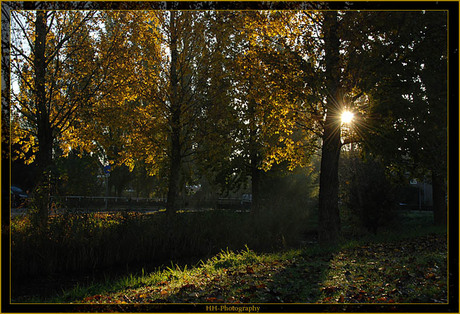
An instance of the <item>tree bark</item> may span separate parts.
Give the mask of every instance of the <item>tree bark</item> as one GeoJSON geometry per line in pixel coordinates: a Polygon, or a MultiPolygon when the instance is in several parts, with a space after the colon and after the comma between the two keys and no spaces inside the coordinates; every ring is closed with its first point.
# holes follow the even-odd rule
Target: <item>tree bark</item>
{"type": "MultiPolygon", "coordinates": [[[[249,145],[251,184],[252,201],[251,204],[251,211],[253,215],[258,215],[260,208],[260,173],[259,164],[260,162],[259,147],[257,139],[257,133],[256,108],[256,104],[254,99],[249,100],[249,106],[248,110],[250,123],[249,124],[249,145]]],[[[250,81],[250,88],[252,88],[252,81],[250,81]]]]}
{"type": "Polygon", "coordinates": [[[180,151],[180,144],[179,137],[177,132],[173,131],[172,135],[171,144],[171,153],[169,175],[168,189],[166,209],[169,214],[175,214],[177,210],[177,198],[179,190],[179,180],[181,160],[180,151]]]}
{"type": "Polygon", "coordinates": [[[180,139],[181,129],[181,107],[178,95],[178,76],[177,72],[178,58],[176,19],[176,12],[171,11],[170,29],[171,33],[170,49],[171,53],[170,78],[170,111],[171,109],[170,124],[171,129],[170,138],[170,160],[169,177],[167,199],[166,209],[169,214],[175,214],[177,210],[177,198],[179,187],[179,181],[181,161],[181,143],[180,139]]]}
{"type": "Polygon", "coordinates": [[[338,204],[338,191],[339,187],[338,170],[341,142],[340,144],[340,124],[338,98],[340,87],[339,42],[337,34],[338,23],[337,18],[337,12],[332,11],[325,13],[324,25],[325,49],[326,79],[326,85],[328,94],[326,101],[326,117],[323,135],[320,181],[319,200],[319,221],[318,238],[320,243],[325,244],[329,244],[337,242],[340,237],[340,220],[338,204]]]}
{"type": "Polygon", "coordinates": [[[34,44],[34,68],[35,74],[34,81],[35,85],[34,94],[38,122],[37,126],[38,140],[38,145],[37,160],[40,178],[34,192],[34,200],[36,204],[39,216],[40,224],[45,224],[48,218],[48,213],[50,198],[50,181],[52,160],[53,134],[50,119],[50,113],[47,107],[45,83],[46,67],[45,45],[46,45],[46,11],[36,11],[35,32],[36,36],[34,44]]]}

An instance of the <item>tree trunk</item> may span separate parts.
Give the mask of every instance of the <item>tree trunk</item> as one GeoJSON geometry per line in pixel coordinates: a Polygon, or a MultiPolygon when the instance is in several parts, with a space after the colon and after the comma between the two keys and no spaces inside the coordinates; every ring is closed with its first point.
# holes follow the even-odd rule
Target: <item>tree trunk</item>
{"type": "Polygon", "coordinates": [[[174,134],[173,132],[171,143],[171,156],[169,174],[169,178],[167,200],[166,209],[169,214],[174,214],[177,210],[177,199],[179,188],[179,180],[181,160],[180,151],[180,145],[178,133],[174,134]]]}
{"type": "MultiPolygon", "coordinates": [[[[251,211],[253,215],[258,215],[260,208],[260,172],[259,165],[260,161],[259,152],[259,146],[257,140],[257,133],[258,133],[256,117],[256,103],[253,98],[249,102],[248,115],[249,113],[249,148],[251,183],[251,190],[252,196],[251,211]]],[[[250,88],[252,88],[252,81],[250,81],[250,88]]]]}
{"type": "Polygon", "coordinates": [[[51,130],[43,126],[44,131],[39,129],[38,135],[39,149],[37,153],[37,159],[39,174],[38,184],[36,186],[34,190],[34,201],[38,211],[40,224],[45,224],[48,219],[48,214],[50,202],[51,182],[52,151],[52,141],[51,130]]]}
{"type": "MultiPolygon", "coordinates": [[[[428,162],[431,163],[434,222],[435,225],[447,226],[446,186],[445,181],[447,174],[448,139],[447,136],[448,132],[447,127],[448,123],[447,106],[448,101],[447,96],[447,65],[446,60],[440,61],[440,56],[444,56],[447,54],[445,42],[443,41],[442,37],[438,37],[436,33],[430,32],[428,34],[430,42],[435,42],[439,43],[430,47],[433,57],[428,58],[424,61],[425,67],[421,74],[421,77],[426,89],[426,93],[428,101],[428,109],[430,114],[421,128],[426,132],[423,136],[423,144],[428,149],[424,152],[428,154],[428,162]]],[[[445,32],[444,27],[440,27],[441,34],[445,32]]]]}
{"type": "Polygon", "coordinates": [[[325,49],[326,77],[326,85],[328,93],[326,103],[326,118],[323,135],[323,140],[320,179],[319,204],[319,225],[318,234],[319,242],[323,244],[335,243],[340,239],[340,219],[338,205],[338,191],[339,187],[338,172],[340,149],[341,145],[340,141],[339,94],[340,71],[339,62],[339,40],[337,36],[337,12],[332,11],[325,13],[324,25],[325,49]]]}
{"type": "Polygon", "coordinates": [[[50,119],[50,113],[47,107],[46,98],[45,82],[46,68],[45,50],[46,38],[46,11],[36,11],[35,32],[36,36],[34,44],[34,53],[35,87],[34,94],[37,111],[38,129],[38,145],[37,160],[40,178],[34,192],[34,200],[36,204],[39,216],[39,220],[40,224],[45,224],[48,218],[48,213],[50,198],[50,182],[52,159],[53,134],[50,119]]]}
{"type": "Polygon", "coordinates": [[[170,47],[171,55],[170,78],[170,111],[171,109],[170,124],[171,129],[170,138],[170,163],[168,189],[166,209],[169,215],[177,212],[177,198],[179,187],[179,180],[181,161],[181,144],[180,140],[181,128],[181,107],[178,92],[178,76],[177,71],[178,59],[176,19],[176,12],[171,11],[171,18],[170,22],[171,38],[170,47]]]}
{"type": "Polygon", "coordinates": [[[434,222],[435,225],[446,226],[447,224],[447,207],[445,197],[446,197],[446,193],[444,181],[444,177],[436,170],[432,170],[432,182],[433,200],[434,222]]]}

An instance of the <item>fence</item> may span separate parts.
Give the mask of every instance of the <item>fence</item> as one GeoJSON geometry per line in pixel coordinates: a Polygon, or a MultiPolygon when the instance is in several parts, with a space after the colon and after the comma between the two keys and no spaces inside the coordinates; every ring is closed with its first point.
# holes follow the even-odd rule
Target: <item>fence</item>
{"type": "MultiPolygon", "coordinates": [[[[166,207],[166,199],[164,198],[119,197],[86,196],[51,196],[52,206],[58,209],[64,209],[84,211],[98,211],[105,210],[116,211],[121,210],[144,211],[157,211],[166,207]]],[[[177,198],[178,210],[201,210],[218,209],[241,210],[250,210],[250,202],[242,202],[241,199],[235,198],[203,199],[183,198],[177,198]]]]}
{"type": "Polygon", "coordinates": [[[161,198],[142,198],[120,197],[83,196],[52,196],[51,199],[53,205],[57,208],[64,209],[83,210],[87,211],[98,210],[124,210],[128,209],[133,210],[157,210],[164,207],[166,203],[166,200],[161,198]]]}

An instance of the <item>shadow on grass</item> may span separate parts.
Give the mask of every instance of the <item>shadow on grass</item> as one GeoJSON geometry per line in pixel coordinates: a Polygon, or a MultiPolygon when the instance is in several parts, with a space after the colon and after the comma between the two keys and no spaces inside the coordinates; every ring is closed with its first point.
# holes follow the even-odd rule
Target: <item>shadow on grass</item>
{"type": "Polygon", "coordinates": [[[275,273],[270,284],[271,292],[271,298],[268,303],[294,303],[309,304],[316,303],[319,299],[321,295],[322,282],[326,276],[329,266],[329,262],[332,257],[333,252],[337,251],[336,247],[325,251],[320,249],[317,254],[310,254],[306,256],[301,255],[294,259],[284,268],[280,272],[275,273]]]}
{"type": "MultiPolygon", "coordinates": [[[[93,304],[89,307],[94,310],[145,311],[163,310],[172,311],[213,309],[217,311],[224,305],[241,307],[257,305],[262,310],[279,311],[286,310],[291,312],[306,311],[357,311],[361,312],[406,309],[447,306],[445,296],[446,283],[445,254],[446,249],[445,236],[441,233],[406,239],[398,241],[359,243],[348,243],[339,247],[322,248],[316,245],[306,249],[261,256],[249,250],[237,253],[227,251],[196,267],[190,272],[179,269],[164,273],[148,284],[134,278],[131,287],[128,283],[114,295],[93,295],[87,302],[127,302],[132,304],[115,305],[111,304],[99,305],[93,304]],[[445,304],[433,304],[439,302],[445,304]]],[[[93,286],[92,294],[102,294],[104,287],[93,286]]]]}
{"type": "MultiPolygon", "coordinates": [[[[132,274],[127,276],[109,275],[99,274],[95,277],[91,276],[75,281],[66,282],[70,285],[77,285],[75,289],[62,297],[62,291],[56,290],[61,295],[56,302],[65,302],[81,300],[88,296],[102,295],[111,292],[138,289],[148,285],[157,287],[150,291],[151,295],[146,297],[138,297],[147,293],[140,292],[135,295],[121,298],[116,301],[145,303],[149,302],[166,303],[204,304],[225,303],[248,303],[267,304],[279,307],[284,304],[294,311],[296,306],[300,309],[307,305],[316,308],[315,302],[322,300],[326,295],[331,295],[330,303],[337,302],[340,298],[339,290],[333,285],[326,282],[330,273],[333,260],[341,250],[337,247],[322,248],[317,245],[311,247],[286,256],[280,254],[271,260],[265,260],[253,257],[249,254],[240,261],[235,257],[233,263],[230,259],[217,261],[213,267],[214,273],[200,273],[196,282],[184,282],[172,289],[164,289],[171,281],[181,277],[181,272],[177,275],[164,273],[165,278],[158,277],[155,282],[145,283],[142,277],[141,268],[119,269],[119,274],[132,274]],[[158,284],[166,280],[167,284],[158,284]]],[[[373,241],[396,240],[402,236],[397,233],[378,235],[373,241]]],[[[184,263],[190,265],[196,265],[200,268],[197,260],[184,263]]],[[[357,246],[359,242],[348,242],[350,246],[357,246]]],[[[157,266],[150,269],[146,268],[146,273],[159,268],[157,266]]],[[[362,274],[349,273],[359,279],[362,274]]],[[[43,298],[37,296],[37,302],[43,302],[43,298]]],[[[57,285],[62,285],[57,277],[57,285]]],[[[373,240],[369,237],[366,241],[373,240]]]]}

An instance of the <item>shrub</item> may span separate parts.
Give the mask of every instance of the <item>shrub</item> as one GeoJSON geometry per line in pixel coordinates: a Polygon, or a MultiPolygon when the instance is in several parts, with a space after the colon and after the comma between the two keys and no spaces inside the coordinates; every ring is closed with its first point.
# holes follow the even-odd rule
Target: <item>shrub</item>
{"type": "Polygon", "coordinates": [[[344,218],[355,227],[363,227],[369,232],[376,233],[377,229],[389,225],[395,221],[397,205],[395,194],[395,187],[387,177],[385,173],[385,169],[375,160],[368,160],[364,161],[357,158],[351,158],[348,162],[347,173],[343,175],[343,198],[346,209],[345,213],[351,216],[344,218]]]}

